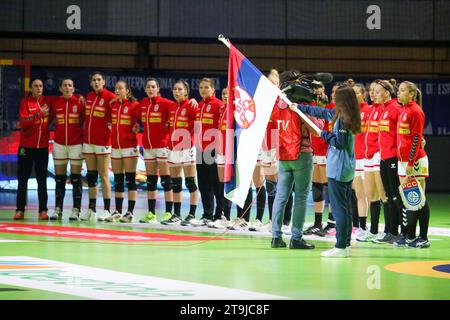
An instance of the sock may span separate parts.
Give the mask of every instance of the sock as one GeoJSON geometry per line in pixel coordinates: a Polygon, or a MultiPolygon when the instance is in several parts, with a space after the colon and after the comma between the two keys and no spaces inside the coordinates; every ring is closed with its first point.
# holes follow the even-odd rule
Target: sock
{"type": "Polygon", "coordinates": [[[256,219],[259,219],[257,220],[262,221],[264,215],[266,199],[266,191],[264,186],[259,187],[261,188],[256,188],[257,196],[257,214],[256,219]]]}
{"type": "Polygon", "coordinates": [[[414,240],[416,237],[416,229],[418,217],[418,212],[416,211],[409,211],[408,209],[407,214],[407,218],[408,222],[407,227],[407,239],[412,240],[414,240]]]}
{"type": "Polygon", "coordinates": [[[90,209],[95,212],[96,212],[96,198],[92,199],[89,199],[89,209],[90,209]]]}
{"type": "Polygon", "coordinates": [[[390,204],[387,200],[386,202],[382,202],[383,206],[383,211],[385,223],[384,232],[386,234],[390,232],[391,224],[391,211],[392,209],[390,204]]]}
{"type": "Polygon", "coordinates": [[[359,226],[359,215],[357,201],[355,190],[352,189],[351,199],[352,209],[352,217],[353,227],[358,228],[359,226]]]}
{"type": "Polygon", "coordinates": [[[315,219],[314,226],[320,228],[322,227],[322,213],[319,212],[315,212],[315,219]]]}
{"type": "Polygon", "coordinates": [[[155,211],[156,199],[148,199],[148,208],[149,212],[155,213],[155,211]]]}
{"type": "Polygon", "coordinates": [[[124,198],[120,198],[116,197],[115,199],[115,203],[116,209],[119,213],[122,213],[122,207],[124,198]]]}
{"type": "Polygon", "coordinates": [[[273,205],[276,193],[276,187],[277,183],[276,181],[266,180],[266,184],[267,198],[269,213],[269,219],[272,220],[272,213],[273,205]]]}
{"type": "Polygon", "coordinates": [[[56,175],[55,180],[56,184],[55,191],[55,207],[59,207],[62,211],[63,209],[63,205],[65,194],[65,187],[67,176],[65,175],[56,175]]]}
{"type": "Polygon", "coordinates": [[[191,203],[190,208],[189,214],[193,216],[195,216],[195,212],[196,212],[197,205],[192,204],[191,203]]]}
{"type": "Polygon", "coordinates": [[[249,222],[250,218],[251,208],[251,206],[253,199],[252,189],[250,188],[248,192],[247,197],[245,201],[243,209],[238,206],[237,207],[237,217],[240,218],[244,219],[245,221],[249,222]]]}
{"type": "Polygon", "coordinates": [[[130,200],[128,200],[128,211],[132,213],[133,213],[133,212],[135,205],[136,201],[130,200]]]}
{"type": "Polygon", "coordinates": [[[173,202],[171,201],[166,201],[165,204],[165,212],[169,212],[170,213],[172,212],[173,202]]]}
{"type": "Polygon", "coordinates": [[[360,228],[364,229],[362,230],[367,230],[366,221],[367,221],[367,217],[359,217],[359,224],[360,228]]]}
{"type": "Polygon", "coordinates": [[[82,195],[82,187],[81,174],[71,174],[70,179],[72,184],[73,190],[72,189],[73,203],[73,207],[79,209],[80,211],[81,207],[82,195]]]}
{"type": "Polygon", "coordinates": [[[223,202],[223,212],[225,217],[229,220],[231,219],[231,205],[232,205],[231,201],[224,197],[223,202]]]}
{"type": "Polygon", "coordinates": [[[418,216],[419,216],[420,234],[420,238],[426,240],[427,240],[428,229],[430,216],[430,208],[429,210],[428,202],[426,202],[424,207],[420,210],[418,216]]]}
{"type": "Polygon", "coordinates": [[[104,199],[104,210],[110,211],[110,203],[111,199],[104,199]]]}
{"type": "Polygon", "coordinates": [[[293,200],[293,196],[292,191],[289,197],[288,201],[286,205],[285,210],[283,221],[284,226],[285,225],[289,225],[291,220],[292,212],[293,200]]]}
{"type": "Polygon", "coordinates": [[[174,216],[176,216],[180,217],[181,215],[180,210],[181,212],[181,202],[175,202],[173,203],[174,209],[174,216]]]}
{"type": "Polygon", "coordinates": [[[371,224],[370,231],[373,234],[378,234],[378,229],[379,219],[381,207],[380,201],[375,201],[370,203],[371,224]]]}

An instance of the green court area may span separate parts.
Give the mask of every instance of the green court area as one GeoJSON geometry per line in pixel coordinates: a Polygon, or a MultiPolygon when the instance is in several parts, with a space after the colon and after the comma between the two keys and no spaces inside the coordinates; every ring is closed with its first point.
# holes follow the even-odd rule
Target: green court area
{"type": "MultiPolygon", "coordinates": [[[[431,247],[427,249],[396,248],[391,245],[352,242],[352,257],[343,259],[321,258],[321,251],[331,248],[334,243],[332,237],[319,238],[315,237],[309,238],[316,246],[315,250],[270,249],[270,233],[223,231],[210,232],[207,228],[189,228],[187,232],[177,228],[167,228],[138,224],[123,225],[98,223],[40,222],[33,216],[20,223],[12,221],[12,210],[0,211],[0,299],[233,299],[352,299],[450,299],[450,197],[446,194],[430,194],[428,198],[431,210],[430,235],[431,247]]],[[[308,218],[312,222],[313,212],[309,207],[308,218]]]]}

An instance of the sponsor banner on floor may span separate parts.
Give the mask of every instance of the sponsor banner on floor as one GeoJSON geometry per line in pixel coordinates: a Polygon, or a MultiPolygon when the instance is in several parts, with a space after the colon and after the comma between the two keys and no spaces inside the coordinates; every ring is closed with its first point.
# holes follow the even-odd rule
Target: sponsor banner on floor
{"type": "Polygon", "coordinates": [[[288,299],[285,297],[243,290],[169,279],[157,277],[140,275],[109,270],[25,256],[6,256],[0,258],[0,283],[3,284],[54,292],[93,299],[106,300],[135,300],[139,299],[152,300],[217,300],[241,299],[248,300],[263,300],[288,299]]]}
{"type": "Polygon", "coordinates": [[[227,238],[179,235],[144,232],[103,229],[70,227],[46,225],[9,223],[4,222],[0,224],[0,233],[15,234],[58,237],[84,239],[104,241],[123,242],[155,242],[178,241],[194,241],[217,240],[232,240],[227,238]]]}

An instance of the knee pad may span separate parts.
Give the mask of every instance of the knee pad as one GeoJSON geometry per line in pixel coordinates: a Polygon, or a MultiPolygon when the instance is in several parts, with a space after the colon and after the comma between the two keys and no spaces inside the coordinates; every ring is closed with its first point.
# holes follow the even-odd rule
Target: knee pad
{"type": "Polygon", "coordinates": [[[90,170],[88,170],[87,173],[86,177],[87,179],[88,187],[93,188],[91,187],[96,187],[98,183],[98,171],[90,170]]]}
{"type": "Polygon", "coordinates": [[[276,194],[276,190],[277,182],[269,180],[266,180],[266,190],[269,197],[272,196],[274,197],[276,194]]]}
{"type": "Polygon", "coordinates": [[[324,184],[320,183],[313,182],[312,185],[313,202],[320,202],[324,200],[323,192],[324,186],[324,184]]]}
{"type": "Polygon", "coordinates": [[[122,173],[120,174],[114,174],[114,184],[115,192],[124,192],[124,174],[122,173]]]}
{"type": "Polygon", "coordinates": [[[172,182],[172,189],[174,193],[180,193],[182,190],[182,179],[181,177],[171,178],[172,182]]]}
{"type": "Polygon", "coordinates": [[[136,191],[137,189],[137,187],[135,179],[136,177],[136,173],[134,172],[127,172],[126,174],[125,172],[127,188],[130,191],[136,191]]]}
{"type": "Polygon", "coordinates": [[[172,180],[170,176],[168,175],[162,175],[161,178],[161,184],[163,188],[164,191],[167,192],[172,190],[172,180]]]}
{"type": "Polygon", "coordinates": [[[157,175],[147,175],[147,191],[156,191],[157,189],[157,182],[158,178],[157,175]]]}
{"type": "Polygon", "coordinates": [[[186,177],[185,179],[185,183],[186,187],[189,191],[191,193],[197,191],[197,186],[195,182],[195,178],[193,177],[186,177]]]}

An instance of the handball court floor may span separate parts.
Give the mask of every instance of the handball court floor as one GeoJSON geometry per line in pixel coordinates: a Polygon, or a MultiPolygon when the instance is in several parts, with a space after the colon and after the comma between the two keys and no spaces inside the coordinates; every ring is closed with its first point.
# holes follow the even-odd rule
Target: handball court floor
{"type": "MultiPolygon", "coordinates": [[[[430,233],[431,248],[425,249],[396,248],[391,245],[352,242],[352,257],[341,259],[321,258],[320,253],[334,245],[334,237],[304,236],[316,245],[316,250],[270,249],[271,233],[216,230],[203,227],[193,227],[146,225],[137,222],[147,211],[146,193],[140,191],[135,212],[135,223],[125,224],[90,222],[68,222],[71,205],[71,191],[66,192],[64,219],[60,222],[37,221],[36,190],[30,190],[26,220],[19,222],[12,221],[15,205],[15,193],[0,193],[0,300],[47,299],[166,299],[212,300],[339,299],[450,299],[450,194],[435,193],[427,195],[431,210],[430,233]]],[[[309,205],[305,228],[314,220],[313,209],[309,205]]],[[[53,207],[54,193],[49,191],[49,208],[53,207]]],[[[100,197],[97,201],[97,211],[103,210],[103,201],[100,197]]],[[[188,205],[182,205],[182,218],[187,215],[188,205]]],[[[83,204],[87,204],[87,191],[83,192],[83,204]]],[[[184,203],[188,203],[188,193],[183,191],[184,203]]],[[[199,203],[197,217],[201,216],[202,208],[199,203]]],[[[252,220],[257,208],[252,207],[252,220]]],[[[236,216],[234,205],[231,218],[236,216]]],[[[263,221],[268,219],[267,208],[263,221]]],[[[159,199],[157,205],[164,205],[159,199]]]]}

